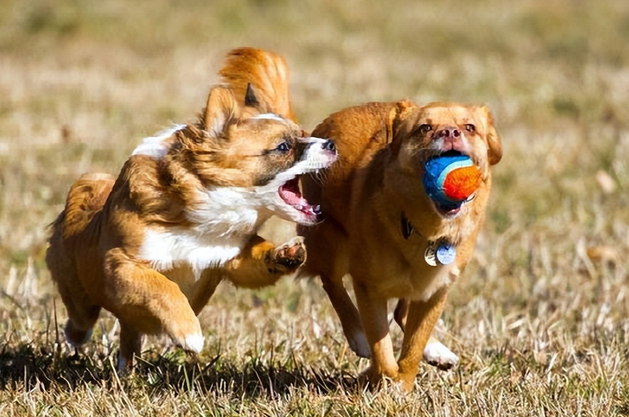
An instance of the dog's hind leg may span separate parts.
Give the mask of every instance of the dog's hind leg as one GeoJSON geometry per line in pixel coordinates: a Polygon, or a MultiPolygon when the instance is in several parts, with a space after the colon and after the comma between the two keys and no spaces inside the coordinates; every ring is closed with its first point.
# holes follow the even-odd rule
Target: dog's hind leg
{"type": "Polygon", "coordinates": [[[330,301],[340,320],[346,338],[351,349],[360,357],[369,358],[371,354],[368,341],[362,326],[359,313],[343,284],[343,279],[348,272],[349,264],[346,246],[344,242],[348,239],[345,233],[329,218],[321,224],[311,227],[299,227],[298,232],[304,235],[306,244],[310,249],[303,275],[319,276],[330,301]]]}
{"type": "Polygon", "coordinates": [[[325,273],[320,273],[319,275],[325,290],[341,322],[342,327],[351,349],[359,356],[365,358],[371,358],[371,353],[367,338],[361,323],[361,319],[358,311],[343,284],[343,277],[338,275],[328,275],[325,273]]]}
{"type": "Polygon", "coordinates": [[[120,349],[116,369],[118,373],[122,373],[132,368],[135,356],[140,357],[142,344],[142,334],[135,329],[126,322],[120,321],[120,349]]]}
{"type": "Polygon", "coordinates": [[[78,347],[90,339],[93,327],[98,318],[101,308],[97,305],[93,303],[88,295],[84,290],[81,283],[78,278],[76,270],[72,262],[67,255],[56,231],[51,240],[51,245],[48,249],[46,255],[46,261],[51,274],[52,279],[57,283],[58,290],[67,311],[68,317],[64,330],[67,340],[73,345],[78,347]]]}
{"type": "Polygon", "coordinates": [[[69,317],[64,328],[64,332],[68,341],[75,346],[79,346],[88,341],[91,337],[93,327],[97,320],[101,309],[101,307],[90,302],[88,296],[82,290],[74,289],[70,292],[63,288],[66,286],[60,284],[58,288],[67,310],[69,317]]]}

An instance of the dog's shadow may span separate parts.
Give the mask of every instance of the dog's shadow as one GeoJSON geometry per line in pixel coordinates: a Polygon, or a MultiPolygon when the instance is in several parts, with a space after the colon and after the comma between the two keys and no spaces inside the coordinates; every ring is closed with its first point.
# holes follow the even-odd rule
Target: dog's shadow
{"type": "Polygon", "coordinates": [[[0,390],[18,387],[22,390],[42,389],[51,390],[60,389],[73,391],[90,384],[126,390],[143,389],[152,393],[164,391],[173,392],[183,392],[193,390],[222,393],[239,397],[271,397],[288,394],[296,388],[306,388],[309,392],[331,393],[340,389],[351,391],[359,389],[355,376],[339,371],[331,372],[300,363],[284,364],[270,364],[254,358],[243,364],[238,365],[219,355],[206,362],[200,360],[179,350],[163,355],[152,352],[145,352],[132,371],[124,374],[118,374],[115,370],[115,354],[94,353],[90,354],[77,353],[69,355],[63,352],[29,344],[22,344],[15,346],[4,345],[0,350],[0,390]]]}

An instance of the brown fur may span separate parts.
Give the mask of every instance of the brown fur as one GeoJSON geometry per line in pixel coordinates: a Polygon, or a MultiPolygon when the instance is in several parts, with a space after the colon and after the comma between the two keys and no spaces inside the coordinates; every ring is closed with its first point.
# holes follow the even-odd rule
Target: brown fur
{"type": "Polygon", "coordinates": [[[371,357],[371,364],[364,374],[370,382],[377,384],[384,376],[399,381],[405,390],[411,390],[424,348],[442,311],[449,288],[470,259],[484,217],[491,186],[490,166],[498,162],[502,153],[500,140],[488,109],[454,103],[435,103],[421,107],[407,101],[391,103],[371,103],[343,110],[330,116],[315,129],[313,135],[334,139],[340,158],[326,171],[323,185],[314,180],[304,181],[304,194],[309,200],[321,202],[327,220],[312,228],[300,228],[310,250],[305,268],[309,274],[319,275],[343,326],[344,331],[354,350],[371,357]],[[473,200],[464,204],[457,215],[441,214],[425,193],[421,180],[425,163],[429,157],[443,152],[452,147],[470,156],[482,173],[482,182],[473,200]],[[456,262],[449,265],[430,266],[425,260],[424,253],[429,243],[444,238],[457,248],[456,262]],[[406,330],[399,360],[395,360],[387,318],[387,300],[393,298],[402,299],[395,317],[406,330]],[[343,286],[342,278],[347,274],[351,275],[358,306],[358,312],[343,286]],[[439,139],[439,132],[455,129],[461,134],[454,140],[439,139]],[[402,219],[412,226],[412,233],[406,237],[401,229],[402,219]],[[467,131],[468,125],[475,125],[475,132],[467,131]],[[426,132],[422,125],[429,125],[432,130],[426,132]]]}
{"type": "Polygon", "coordinates": [[[315,168],[303,166],[303,161],[326,166],[334,160],[335,152],[331,144],[320,139],[304,138],[301,128],[289,119],[265,114],[272,111],[291,115],[286,106],[288,90],[284,61],[274,53],[249,48],[233,51],[221,73],[229,84],[211,89],[204,113],[196,123],[174,130],[171,135],[140,146],[124,165],[117,179],[105,174],[86,174],[70,188],[65,209],[53,224],[46,261],[69,315],[65,330],[68,341],[78,345],[87,340],[102,308],[111,311],[121,322],[119,369],[132,365],[134,355],[140,355],[142,334],[166,333],[178,345],[197,352],[202,348],[203,338],[197,315],[205,305],[220,282],[225,278],[239,286],[254,288],[275,283],[282,275],[294,272],[305,260],[305,248],[299,238],[277,247],[256,235],[258,227],[273,214],[301,223],[313,222],[314,214],[297,211],[278,197],[277,177],[298,166],[309,172],[315,168]],[[245,94],[242,87],[244,82],[254,90],[247,92],[249,100],[237,99],[235,94],[245,94]]]}

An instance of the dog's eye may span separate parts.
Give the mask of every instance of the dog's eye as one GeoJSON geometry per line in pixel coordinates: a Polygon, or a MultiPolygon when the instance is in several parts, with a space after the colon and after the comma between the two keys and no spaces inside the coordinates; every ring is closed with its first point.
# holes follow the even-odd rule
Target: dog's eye
{"type": "Polygon", "coordinates": [[[465,124],[465,130],[472,133],[476,131],[476,129],[475,125],[471,124],[465,124]]]}
{"type": "Polygon", "coordinates": [[[419,128],[420,133],[425,134],[433,130],[432,126],[430,124],[421,124],[419,128]]]}
{"type": "Polygon", "coordinates": [[[281,142],[276,148],[276,150],[282,153],[287,153],[291,148],[290,144],[287,142],[281,142]]]}

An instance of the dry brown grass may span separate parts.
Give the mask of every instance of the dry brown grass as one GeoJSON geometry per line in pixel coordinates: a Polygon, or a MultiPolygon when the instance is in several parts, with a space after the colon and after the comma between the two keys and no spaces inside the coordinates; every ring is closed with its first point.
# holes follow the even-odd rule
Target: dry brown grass
{"type": "Polygon", "coordinates": [[[246,0],[129,2],[125,1],[3,0],[0,13],[0,416],[156,415],[262,415],[629,416],[629,298],[627,290],[629,239],[629,36],[629,3],[623,0],[583,1],[555,0],[521,2],[492,0],[415,2],[246,0]],[[328,113],[359,102],[408,98],[418,101],[453,100],[487,104],[493,109],[504,141],[505,157],[495,170],[495,187],[488,220],[474,260],[455,289],[445,313],[445,342],[462,357],[457,371],[442,373],[422,364],[414,393],[403,397],[387,389],[373,394],[356,389],[354,377],[367,364],[348,350],[338,323],[317,281],[284,282],[256,293],[223,286],[202,314],[207,344],[203,354],[191,357],[157,339],[148,340],[145,358],[133,375],[119,379],[111,369],[117,343],[115,322],[105,313],[91,343],[77,355],[64,342],[59,330],[66,316],[43,263],[47,226],[61,209],[70,182],[84,171],[116,171],[141,138],[173,123],[189,121],[200,110],[223,53],[242,44],[272,49],[285,55],[292,68],[293,98],[301,122],[310,129],[328,113]]]}

